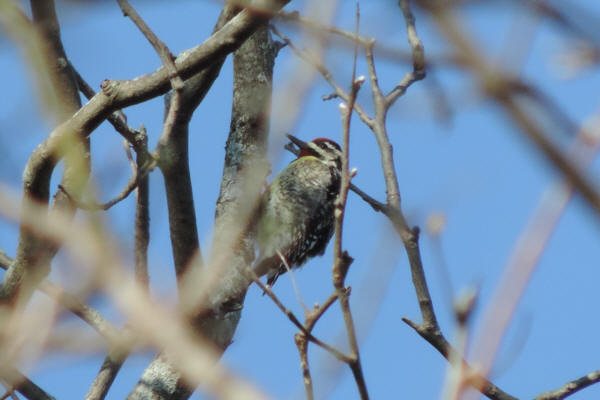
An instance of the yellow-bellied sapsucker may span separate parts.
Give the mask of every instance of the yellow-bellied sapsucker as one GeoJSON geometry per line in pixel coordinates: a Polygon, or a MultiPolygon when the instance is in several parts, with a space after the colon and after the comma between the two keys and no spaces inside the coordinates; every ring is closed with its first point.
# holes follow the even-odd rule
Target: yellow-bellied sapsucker
{"type": "Polygon", "coordinates": [[[267,284],[272,285],[280,275],[286,272],[287,268],[283,262],[282,257],[286,260],[288,267],[293,268],[301,266],[310,258],[324,253],[326,247],[334,232],[334,216],[335,202],[340,190],[341,152],[340,146],[332,140],[319,138],[307,143],[289,135],[291,141],[300,148],[297,159],[292,162],[280,173],[275,178],[262,196],[258,216],[256,239],[258,250],[258,256],[254,269],[259,276],[267,273],[267,284]]]}

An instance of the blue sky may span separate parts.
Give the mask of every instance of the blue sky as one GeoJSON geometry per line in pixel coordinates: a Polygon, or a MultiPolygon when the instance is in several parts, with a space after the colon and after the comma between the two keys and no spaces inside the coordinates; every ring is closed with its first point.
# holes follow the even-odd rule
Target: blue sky
{"type": "MultiPolygon", "coordinates": [[[[449,285],[439,271],[441,256],[455,291],[476,285],[482,290],[472,327],[476,328],[517,240],[545,190],[559,175],[494,103],[479,97],[471,79],[457,68],[444,68],[431,74],[441,85],[453,111],[450,121],[441,121],[432,108],[431,93],[424,82],[415,84],[390,110],[388,129],[392,143],[404,209],[410,223],[423,226],[432,213],[444,214],[446,221],[439,243],[424,230],[421,242],[424,265],[437,314],[446,337],[451,340],[456,329],[444,293],[449,285]]],[[[599,368],[597,338],[600,323],[592,310],[599,300],[600,221],[578,195],[573,198],[562,218],[523,297],[501,349],[491,381],[518,398],[529,398],[599,368]]],[[[371,398],[439,399],[447,363],[435,350],[401,321],[401,316],[420,321],[406,256],[386,219],[350,193],[343,243],[355,260],[347,281],[353,288],[352,303],[360,335],[363,366],[371,398]]],[[[485,54],[539,88],[559,104],[578,126],[598,112],[599,70],[585,71],[570,80],[560,76],[559,56],[576,41],[551,23],[526,17],[524,9],[488,6],[461,10],[459,17],[485,54]],[[523,45],[527,52],[519,63],[513,57],[523,45]]],[[[104,79],[130,79],[157,69],[161,61],[129,20],[110,1],[94,5],[58,2],[64,46],[73,64],[94,88],[104,79]]],[[[257,288],[251,288],[234,341],[222,362],[278,398],[303,398],[298,355],[292,339],[296,329],[257,288]]],[[[21,172],[31,151],[52,129],[36,98],[35,86],[15,45],[4,36],[0,36],[0,55],[5,93],[0,99],[0,182],[19,192],[21,172]]],[[[190,142],[197,222],[204,252],[208,252],[231,108],[231,62],[228,58],[220,76],[192,120],[190,142]]],[[[210,33],[221,3],[211,1],[131,2],[174,54],[199,43],[210,33]]],[[[29,373],[32,379],[58,398],[81,398],[86,392],[104,356],[51,354],[29,373]]],[[[171,302],[175,296],[165,197],[159,172],[151,174],[151,227],[150,272],[153,292],[171,302]]],[[[92,135],[94,177],[101,199],[112,198],[128,180],[129,169],[121,147],[121,137],[105,122],[92,135]]],[[[325,82],[317,76],[297,121],[289,130],[305,140],[324,135],[339,141],[342,134],[337,101],[321,102],[321,96],[332,92],[325,82]]],[[[354,183],[381,201],[386,197],[375,140],[369,130],[354,118],[351,135],[351,165],[359,168],[354,183]]],[[[407,49],[403,19],[398,9],[381,1],[362,4],[361,31],[385,44],[407,49]]],[[[323,302],[331,291],[331,248],[324,257],[313,260],[295,275],[306,303],[323,302]]],[[[163,110],[161,97],[125,110],[130,126],[146,125],[152,148],[160,134],[163,110]]],[[[121,238],[124,250],[132,247],[133,197],[106,213],[109,229],[121,238]]],[[[152,355],[141,354],[129,358],[108,395],[111,400],[125,397],[152,355]]],[[[332,378],[314,380],[317,398],[345,399],[358,397],[349,369],[342,367],[339,384],[332,388],[332,378]]],[[[449,49],[430,20],[417,13],[417,26],[427,54],[437,55],[449,49]]],[[[344,348],[343,323],[337,306],[316,327],[317,336],[344,348]]],[[[327,66],[345,87],[351,68],[349,51],[334,48],[327,56],[327,66]]],[[[382,88],[389,90],[411,66],[380,59],[377,65],[382,88]]],[[[0,218],[0,248],[14,256],[17,227],[0,218]]],[[[297,62],[289,50],[283,48],[276,62],[275,91],[282,85],[287,70],[297,62]]],[[[336,362],[313,345],[309,353],[314,375],[323,375],[336,362]]],[[[302,315],[287,275],[277,282],[276,293],[289,308],[302,315]]],[[[341,1],[336,23],[347,29],[353,29],[354,2],[341,1]]],[[[600,6],[592,0],[568,2],[591,11],[585,21],[600,17],[600,6]]],[[[271,149],[274,171],[279,171],[293,156],[271,149]]],[[[91,300],[113,320],[120,321],[118,311],[108,301],[91,300]]],[[[600,395],[600,385],[575,394],[572,399],[597,399],[600,395]]],[[[371,111],[367,85],[363,87],[358,101],[371,111]]],[[[573,131],[553,137],[559,143],[569,144],[573,131]]],[[[51,277],[59,282],[69,271],[54,270],[51,277]]],[[[596,183],[600,165],[596,161],[590,173],[596,183]]],[[[357,73],[367,74],[362,60],[357,73]]]]}

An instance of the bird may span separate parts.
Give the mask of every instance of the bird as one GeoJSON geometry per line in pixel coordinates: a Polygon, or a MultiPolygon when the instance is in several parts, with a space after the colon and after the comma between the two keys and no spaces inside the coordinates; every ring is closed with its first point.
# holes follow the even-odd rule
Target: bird
{"type": "Polygon", "coordinates": [[[334,232],[335,213],[335,203],[340,190],[342,157],[341,148],[336,142],[327,138],[317,138],[307,143],[291,135],[287,135],[291,142],[299,148],[296,158],[276,176],[261,197],[258,210],[258,221],[256,227],[256,239],[258,255],[253,269],[258,276],[266,274],[268,287],[272,287],[278,277],[290,268],[299,268],[311,258],[323,254],[334,232]]]}

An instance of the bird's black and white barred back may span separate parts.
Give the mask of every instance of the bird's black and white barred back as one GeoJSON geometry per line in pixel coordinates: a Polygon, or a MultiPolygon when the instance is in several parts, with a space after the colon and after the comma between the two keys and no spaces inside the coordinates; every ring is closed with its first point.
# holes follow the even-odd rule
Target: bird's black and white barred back
{"type": "Polygon", "coordinates": [[[341,150],[339,145],[333,141],[325,138],[319,138],[306,143],[290,135],[291,141],[300,148],[298,158],[292,162],[275,178],[262,196],[257,227],[257,237],[258,257],[253,270],[260,276],[267,273],[267,284],[272,285],[280,274],[285,273],[287,269],[280,256],[284,257],[290,268],[296,268],[304,264],[309,258],[323,254],[334,232],[334,218],[335,201],[340,191],[341,150]]]}

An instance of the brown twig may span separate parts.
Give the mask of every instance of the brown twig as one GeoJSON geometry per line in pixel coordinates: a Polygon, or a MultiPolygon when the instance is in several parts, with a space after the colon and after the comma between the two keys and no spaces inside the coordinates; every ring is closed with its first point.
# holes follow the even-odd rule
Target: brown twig
{"type": "Polygon", "coordinates": [[[557,389],[542,393],[534,398],[534,400],[561,400],[595,383],[600,382],[600,370],[596,370],[584,376],[569,382],[557,389]]]}
{"type": "MultiPolygon", "coordinates": [[[[386,100],[379,88],[375,68],[371,47],[367,47],[366,54],[374,101],[376,109],[375,124],[373,131],[379,145],[382,156],[382,163],[387,191],[387,210],[384,209],[403,241],[409,260],[412,278],[423,320],[422,324],[416,324],[406,318],[402,319],[449,360],[462,359],[444,337],[437,321],[423,268],[418,241],[419,237],[419,229],[415,227],[410,229],[401,210],[399,190],[394,168],[393,157],[385,125],[386,114],[392,103],[386,100]]],[[[407,21],[407,27],[409,38],[415,60],[413,68],[417,69],[421,63],[420,58],[424,57],[420,41],[410,40],[411,32],[416,35],[414,28],[414,21],[410,12],[408,1],[401,0],[399,4],[407,21]]],[[[514,399],[513,397],[505,393],[482,377],[475,374],[471,374],[470,384],[492,399],[514,399]]]]}
{"type": "Polygon", "coordinates": [[[168,73],[171,84],[174,91],[178,91],[184,89],[184,84],[182,79],[179,75],[177,68],[174,62],[175,57],[164,43],[158,38],[141,17],[129,3],[127,0],[117,0],[117,2],[121,8],[124,15],[130,18],[142,33],[153,47],[159,56],[168,73]]]}
{"type": "MultiPolygon", "coordinates": [[[[118,195],[112,199],[104,203],[95,203],[84,201],[77,199],[67,191],[67,189],[61,184],[58,185],[59,190],[78,208],[83,210],[90,211],[107,210],[125,199],[146,180],[148,175],[153,169],[156,164],[156,158],[152,155],[146,152],[146,157],[142,154],[138,154],[138,160],[144,159],[144,165],[133,163],[132,170],[132,174],[128,182],[118,195]]],[[[131,162],[132,158],[128,149],[127,148],[126,153],[128,158],[131,162]]],[[[141,132],[144,137],[145,135],[145,128],[142,127],[141,132]]]]}
{"type": "Polygon", "coordinates": [[[336,295],[335,290],[326,301],[320,306],[316,307],[308,313],[305,317],[305,322],[304,326],[306,327],[307,331],[311,332],[315,325],[318,321],[324,314],[329,308],[338,298],[337,293],[336,295]]]}
{"type": "MultiPolygon", "coordinates": [[[[199,246],[196,224],[196,218],[193,209],[193,196],[191,192],[191,179],[189,173],[189,165],[187,151],[187,137],[184,143],[185,152],[174,156],[168,153],[167,149],[173,146],[174,133],[177,128],[177,120],[182,104],[182,90],[174,90],[171,96],[167,96],[165,100],[168,104],[162,134],[157,147],[154,153],[158,161],[165,179],[171,235],[176,228],[181,228],[180,223],[187,225],[184,229],[189,233],[189,237],[181,238],[179,235],[171,238],[173,248],[174,264],[178,286],[181,290],[182,280],[194,256],[198,252],[199,246]],[[180,215],[182,210],[190,210],[183,220],[174,220],[174,214],[180,215]],[[175,192],[175,186],[181,189],[175,192]],[[176,195],[180,200],[173,199],[176,195]],[[177,178],[173,177],[176,173],[177,178]],[[178,243],[175,239],[179,239],[178,243]]],[[[183,218],[182,214],[179,218],[183,218]]]]}
{"type": "MultiPolygon", "coordinates": [[[[18,392],[28,399],[43,400],[55,400],[55,398],[49,394],[20,372],[17,370],[9,366],[4,365],[0,367],[0,380],[6,383],[8,389],[8,393],[18,392]]],[[[16,395],[12,394],[10,395],[12,396],[16,397],[16,395]]]]}
{"type": "MultiPolygon", "coordinates": [[[[149,243],[149,187],[148,176],[146,175],[140,181],[137,187],[136,198],[136,211],[134,223],[134,271],[135,279],[139,286],[149,292],[149,280],[147,260],[147,251],[149,243]]],[[[132,351],[135,341],[131,332],[124,330],[130,339],[126,344],[117,346],[111,345],[109,351],[102,364],[99,371],[86,395],[85,400],[100,400],[104,399],[122,366],[132,351]]],[[[143,140],[140,142],[136,160],[132,168],[137,170],[142,169],[147,160],[147,137],[143,129],[143,140]]],[[[125,148],[129,150],[127,142],[124,142],[125,148]]],[[[129,151],[128,157],[132,162],[129,151]]]]}
{"type": "Polygon", "coordinates": [[[303,300],[292,269],[290,267],[285,257],[277,249],[277,254],[279,257],[287,272],[291,282],[298,302],[304,310],[306,315],[308,309],[303,300]]]}
{"type": "MultiPolygon", "coordinates": [[[[149,224],[150,220],[149,211],[149,178],[147,174],[139,180],[136,192],[136,211],[134,223],[134,266],[135,278],[138,284],[149,291],[148,254],[148,250],[150,238],[150,229],[149,224]]],[[[137,170],[144,170],[149,162],[149,156],[147,150],[147,136],[144,129],[143,139],[140,146],[142,148],[137,153],[136,162],[135,166],[137,170]]]]}
{"type": "Polygon", "coordinates": [[[499,400],[516,400],[518,399],[505,392],[471,368],[461,357],[461,356],[445,338],[440,329],[439,325],[433,325],[424,323],[418,324],[407,318],[402,318],[403,321],[417,332],[420,336],[434,347],[442,356],[448,360],[461,360],[462,367],[465,371],[465,375],[469,376],[468,383],[490,399],[499,400]]]}
{"type": "Polygon", "coordinates": [[[345,355],[340,351],[316,338],[312,334],[299,320],[292,311],[285,307],[279,299],[268,286],[264,285],[254,271],[247,268],[246,272],[252,281],[258,285],[263,291],[288,318],[302,333],[310,341],[326,350],[339,360],[345,363],[349,363],[352,359],[345,355]]]}
{"type": "Polygon", "coordinates": [[[413,64],[413,71],[406,73],[402,80],[392,89],[385,99],[387,104],[392,105],[398,98],[404,94],[410,85],[417,81],[424,79],[426,75],[425,67],[426,68],[424,48],[416,30],[415,23],[415,19],[410,8],[409,0],[399,0],[399,5],[403,13],[406,24],[408,41],[411,47],[413,64]]]}
{"type": "MultiPolygon", "coordinates": [[[[275,16],[279,19],[286,22],[293,22],[300,25],[304,28],[319,34],[328,34],[349,41],[353,45],[357,43],[362,46],[366,45],[370,39],[366,37],[358,35],[352,32],[333,26],[322,24],[312,19],[306,18],[296,11],[289,12],[281,11],[275,16]]],[[[379,57],[395,62],[408,63],[412,63],[414,60],[411,52],[387,46],[385,44],[377,43],[375,49],[379,57]]],[[[451,54],[441,54],[427,58],[427,67],[431,68],[445,65],[452,66],[457,64],[458,60],[451,54]]],[[[347,44],[344,41],[343,45],[347,44]]]]}
{"type": "MultiPolygon", "coordinates": [[[[304,51],[298,49],[290,39],[278,30],[275,26],[271,25],[270,27],[273,33],[277,36],[299,57],[314,67],[326,80],[334,89],[337,96],[341,98],[344,102],[349,103],[349,95],[335,81],[330,71],[319,61],[314,57],[304,51]]],[[[354,108],[361,119],[365,124],[370,125],[372,122],[364,109],[355,101],[354,108]]]]}
{"type": "Polygon", "coordinates": [[[306,337],[303,333],[297,333],[294,337],[297,348],[300,356],[301,366],[303,381],[305,388],[306,396],[307,400],[314,400],[314,393],[308,359],[308,341],[306,337]]]}
{"type": "MultiPolygon", "coordinates": [[[[350,348],[350,354],[351,360],[348,364],[354,376],[362,400],[369,398],[366,382],[363,374],[356,331],[349,303],[349,291],[345,286],[345,281],[352,259],[342,248],[343,224],[345,209],[351,178],[349,168],[349,141],[351,118],[355,105],[357,93],[365,79],[356,79],[356,66],[358,51],[358,43],[355,43],[352,74],[350,88],[350,94],[347,105],[343,103],[339,106],[342,117],[342,159],[340,193],[335,204],[335,227],[334,250],[333,283],[343,315],[350,348]]],[[[360,15],[358,3],[356,3],[356,34],[358,37],[358,30],[360,15]]]]}
{"type": "Polygon", "coordinates": [[[0,400],[5,400],[9,397],[14,400],[19,400],[18,396],[16,394],[13,389],[8,386],[10,385],[4,385],[6,389],[6,390],[5,394],[0,397],[0,400]]]}
{"type": "Polygon", "coordinates": [[[307,399],[314,399],[314,393],[308,359],[308,342],[310,341],[316,344],[332,354],[339,360],[346,363],[350,363],[351,359],[332,347],[321,342],[312,335],[312,330],[319,319],[339,297],[335,290],[322,306],[315,306],[314,310],[307,311],[305,308],[305,321],[302,325],[297,317],[288,309],[281,302],[268,286],[263,284],[252,270],[248,269],[247,273],[251,276],[253,281],[261,288],[263,289],[263,293],[267,294],[277,306],[290,320],[295,325],[299,328],[300,332],[294,336],[295,340],[300,356],[302,373],[307,399]]]}
{"type": "MultiPolygon", "coordinates": [[[[455,351],[442,334],[436,318],[424,273],[418,242],[420,229],[409,227],[400,207],[400,195],[394,167],[393,156],[385,125],[387,112],[391,106],[406,90],[411,84],[424,77],[424,53],[414,27],[414,19],[410,11],[408,1],[399,1],[407,22],[407,29],[413,56],[413,71],[405,76],[397,86],[385,97],[379,86],[373,55],[374,41],[366,42],[365,49],[373,100],[375,105],[375,117],[370,117],[356,103],[355,108],[360,118],[373,132],[380,148],[382,165],[387,191],[387,204],[380,203],[353,185],[353,190],[376,210],[384,213],[390,220],[403,241],[409,260],[414,285],[423,320],[423,324],[416,324],[407,319],[402,319],[433,345],[447,358],[455,351]]],[[[297,49],[290,40],[275,30],[275,34],[283,39],[297,55],[313,65],[333,87],[336,95],[348,103],[350,96],[333,79],[332,75],[324,66],[297,49]]],[[[489,397],[495,399],[514,399],[483,378],[477,376],[470,380],[470,384],[478,388],[489,397]]]]}
{"type": "Polygon", "coordinates": [[[311,29],[324,33],[328,33],[338,35],[351,41],[355,44],[365,45],[369,40],[369,39],[352,32],[347,31],[334,26],[330,26],[322,24],[314,20],[302,17],[299,12],[295,11],[291,12],[281,11],[277,13],[277,17],[285,21],[291,21],[296,22],[311,29]]]}
{"type": "MultiPolygon", "coordinates": [[[[119,134],[136,148],[138,143],[140,142],[140,136],[141,132],[132,128],[127,125],[127,118],[122,110],[117,110],[108,116],[107,119],[119,134]]],[[[78,87],[81,93],[89,100],[97,94],[90,85],[85,80],[71,62],[70,64],[71,71],[72,70],[76,78],[78,87]]]]}
{"type": "Polygon", "coordinates": [[[123,348],[119,349],[111,348],[108,355],[105,358],[101,366],[99,371],[85,397],[85,400],[101,400],[105,398],[109,390],[124,362],[130,353],[130,348],[123,348]]]}

